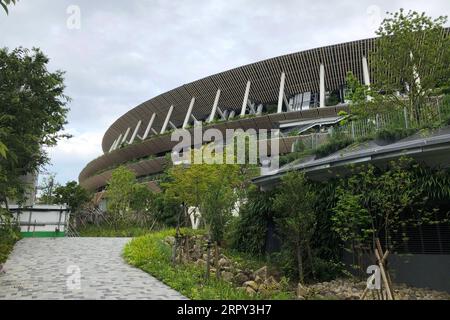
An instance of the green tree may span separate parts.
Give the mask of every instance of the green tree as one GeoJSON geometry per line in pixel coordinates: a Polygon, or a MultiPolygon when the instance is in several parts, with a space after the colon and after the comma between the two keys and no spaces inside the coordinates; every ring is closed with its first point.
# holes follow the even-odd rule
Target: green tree
{"type": "Polygon", "coordinates": [[[39,203],[44,204],[55,204],[56,202],[55,192],[58,187],[60,187],[59,183],[56,180],[56,174],[54,173],[50,173],[45,177],[43,178],[41,183],[39,187],[40,193],[39,200],[38,198],[39,203]]]}
{"type": "Polygon", "coordinates": [[[75,181],[71,181],[66,183],[66,185],[62,186],[57,186],[54,191],[54,202],[57,204],[64,204],[68,205],[71,210],[71,213],[76,215],[83,206],[85,204],[91,199],[91,196],[87,190],[82,187],[75,181]]]}
{"type": "Polygon", "coordinates": [[[309,259],[310,265],[312,265],[311,239],[314,233],[317,223],[314,208],[315,199],[316,195],[311,185],[307,180],[303,172],[295,171],[287,174],[283,177],[277,194],[274,199],[274,207],[276,211],[275,221],[279,230],[285,237],[290,247],[293,248],[296,255],[298,270],[298,278],[301,283],[305,283],[305,256],[309,259]]]}
{"type": "Polygon", "coordinates": [[[429,17],[424,13],[412,11],[405,12],[402,8],[399,12],[392,13],[384,20],[376,33],[379,37],[376,41],[375,50],[370,56],[374,82],[372,86],[372,91],[384,93],[385,103],[390,108],[392,102],[398,106],[408,108],[413,116],[420,112],[420,108],[436,87],[448,81],[450,77],[450,70],[448,66],[450,62],[450,37],[444,27],[447,21],[447,16],[441,16],[435,19],[429,17]],[[398,96],[397,92],[404,93],[403,97],[398,96]]]}
{"type": "Polygon", "coordinates": [[[383,235],[387,249],[392,250],[395,245],[392,241],[391,235],[396,232],[404,221],[401,214],[414,203],[420,200],[419,195],[423,192],[416,181],[413,171],[414,165],[410,159],[402,158],[398,160],[390,162],[387,169],[380,172],[372,165],[361,167],[353,167],[351,175],[347,179],[343,179],[337,189],[338,200],[334,209],[335,214],[332,219],[334,224],[334,229],[345,243],[352,245],[353,249],[367,247],[375,250],[375,240],[383,235]]]}
{"type": "Polygon", "coordinates": [[[113,225],[117,228],[122,224],[129,221],[132,208],[133,194],[135,189],[136,177],[134,173],[123,166],[120,166],[112,172],[112,176],[108,183],[106,188],[107,208],[110,219],[111,218],[113,225]]]}
{"type": "Polygon", "coordinates": [[[49,72],[47,67],[49,60],[39,49],[30,50],[19,48],[10,52],[6,49],[0,49],[0,118],[2,122],[3,131],[7,130],[7,134],[0,135],[2,144],[8,149],[7,157],[0,157],[0,201],[6,203],[6,198],[17,198],[23,195],[24,187],[20,177],[37,172],[40,167],[49,161],[44,147],[55,145],[59,139],[69,136],[60,133],[66,123],[68,97],[64,93],[65,89],[63,71],[49,72]]]}

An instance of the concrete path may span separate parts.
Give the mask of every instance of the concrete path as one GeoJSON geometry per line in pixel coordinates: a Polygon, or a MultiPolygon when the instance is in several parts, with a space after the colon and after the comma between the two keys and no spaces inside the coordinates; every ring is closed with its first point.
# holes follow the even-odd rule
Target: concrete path
{"type": "Polygon", "coordinates": [[[131,239],[127,238],[58,238],[54,239],[40,238],[27,238],[19,241],[4,266],[5,273],[0,274],[0,299],[143,299],[185,299],[183,296],[148,274],[127,264],[121,256],[124,245],[131,239]]]}

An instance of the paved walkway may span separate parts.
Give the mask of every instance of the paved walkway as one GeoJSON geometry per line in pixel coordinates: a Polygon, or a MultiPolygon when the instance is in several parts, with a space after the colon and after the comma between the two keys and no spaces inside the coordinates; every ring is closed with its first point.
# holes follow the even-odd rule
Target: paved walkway
{"type": "Polygon", "coordinates": [[[125,263],[121,256],[123,247],[131,239],[127,238],[58,238],[54,239],[36,238],[19,240],[4,267],[6,273],[0,274],[0,299],[149,299],[153,300],[162,299],[185,299],[183,296],[148,274],[125,263]]]}

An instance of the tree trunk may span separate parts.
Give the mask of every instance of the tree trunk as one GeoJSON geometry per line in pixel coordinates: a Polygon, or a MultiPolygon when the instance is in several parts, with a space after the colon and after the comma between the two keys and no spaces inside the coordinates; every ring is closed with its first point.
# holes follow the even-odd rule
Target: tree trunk
{"type": "Polygon", "coordinates": [[[300,244],[297,244],[297,255],[299,278],[299,282],[302,284],[304,284],[304,277],[303,266],[303,262],[301,246],[300,244]]]}
{"type": "Polygon", "coordinates": [[[207,250],[207,255],[206,268],[206,272],[205,276],[206,280],[208,280],[210,275],[210,266],[211,248],[211,241],[212,240],[208,239],[207,250]]]}
{"type": "Polygon", "coordinates": [[[219,279],[220,279],[220,269],[218,261],[219,261],[219,252],[217,240],[214,245],[215,245],[215,249],[214,264],[216,268],[216,278],[219,279]]]}

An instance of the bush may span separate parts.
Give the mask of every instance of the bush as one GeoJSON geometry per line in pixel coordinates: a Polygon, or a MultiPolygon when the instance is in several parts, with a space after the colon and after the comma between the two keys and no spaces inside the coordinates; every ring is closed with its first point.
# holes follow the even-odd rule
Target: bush
{"type": "Polygon", "coordinates": [[[417,132],[417,129],[395,128],[384,128],[386,129],[379,130],[376,135],[376,138],[382,140],[392,143],[412,135],[417,132]]]}
{"type": "Polygon", "coordinates": [[[228,228],[227,237],[226,241],[229,247],[239,251],[255,255],[262,255],[265,251],[268,226],[268,223],[272,217],[272,194],[269,192],[260,192],[258,188],[254,186],[252,186],[248,194],[248,201],[241,207],[239,216],[233,219],[228,228]]]}
{"type": "Polygon", "coordinates": [[[0,229],[0,264],[5,262],[7,259],[9,254],[12,250],[14,246],[14,245],[20,238],[20,230],[17,228],[7,228],[3,227],[1,228],[0,229]]]}
{"type": "Polygon", "coordinates": [[[328,142],[318,147],[315,151],[316,157],[319,158],[325,157],[338,151],[352,144],[354,142],[351,138],[343,136],[337,135],[331,137],[328,142]]]}

